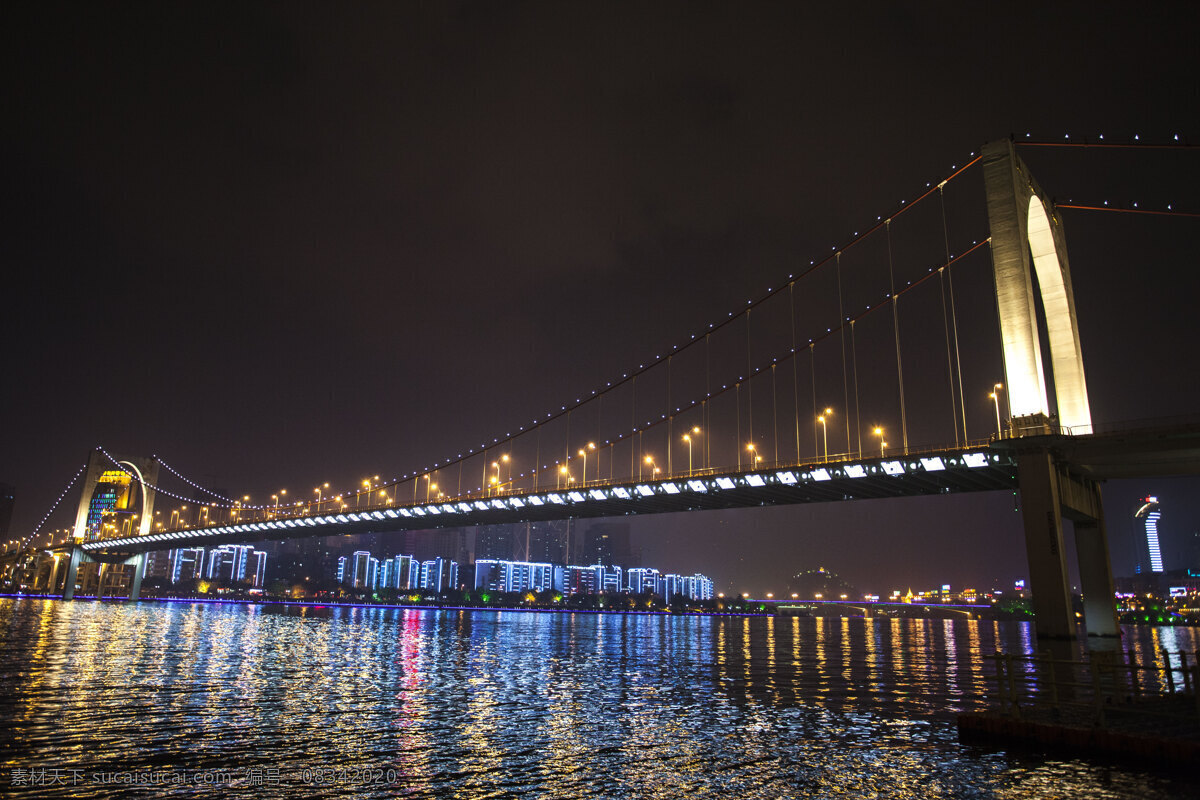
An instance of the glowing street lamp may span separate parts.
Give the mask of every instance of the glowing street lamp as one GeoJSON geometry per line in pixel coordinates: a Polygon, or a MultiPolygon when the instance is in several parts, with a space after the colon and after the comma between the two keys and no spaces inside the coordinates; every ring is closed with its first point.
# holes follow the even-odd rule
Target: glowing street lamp
{"type": "Polygon", "coordinates": [[[693,451],[692,447],[693,441],[692,436],[700,434],[700,428],[698,427],[693,427],[692,431],[683,435],[682,439],[687,443],[689,456],[688,461],[688,475],[691,476],[693,472],[693,466],[692,455],[693,451]]]}
{"type": "Polygon", "coordinates": [[[762,456],[757,453],[756,446],[753,442],[752,443],[747,444],[747,450],[750,454],[750,465],[752,470],[758,463],[762,462],[762,456]]]}
{"type": "Polygon", "coordinates": [[[427,487],[426,502],[428,503],[430,499],[430,493],[437,490],[439,486],[435,483],[430,482],[427,483],[427,487]]]}
{"type": "Polygon", "coordinates": [[[578,451],[578,455],[582,457],[583,461],[582,476],[582,485],[587,486],[586,472],[587,462],[587,454],[588,450],[595,451],[595,445],[593,442],[589,442],[586,448],[582,448],[578,451]]]}
{"type": "Polygon", "coordinates": [[[827,417],[832,416],[832,408],[826,408],[824,412],[816,418],[822,424],[824,449],[824,462],[828,461],[827,423],[827,417]]]}
{"type": "Polygon", "coordinates": [[[997,438],[1002,438],[1002,434],[998,394],[1003,388],[1002,384],[996,383],[994,386],[994,391],[989,394],[989,398],[994,401],[997,429],[997,438]]]}
{"type": "MultiPolygon", "coordinates": [[[[653,473],[657,473],[658,471],[657,467],[654,467],[654,460],[652,456],[648,455],[644,457],[644,464],[652,467],[653,473]]],[[[642,478],[642,467],[639,463],[639,480],[643,479],[642,478]]]]}
{"type": "Polygon", "coordinates": [[[881,458],[884,457],[884,448],[886,443],[883,441],[884,429],[878,426],[874,428],[874,434],[880,438],[880,452],[881,458]]]}
{"type": "Polygon", "coordinates": [[[556,488],[561,488],[564,481],[568,481],[569,471],[568,473],[568,469],[565,465],[559,467],[559,476],[558,480],[556,484],[556,488]]]}

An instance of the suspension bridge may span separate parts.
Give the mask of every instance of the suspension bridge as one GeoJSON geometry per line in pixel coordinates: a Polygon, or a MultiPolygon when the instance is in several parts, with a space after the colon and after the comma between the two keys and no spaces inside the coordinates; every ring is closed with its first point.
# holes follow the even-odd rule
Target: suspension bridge
{"type": "Polygon", "coordinates": [[[123,458],[97,447],[59,499],[82,487],[75,525],[50,550],[58,553],[49,583],[73,597],[81,565],[93,562],[126,572],[130,598],[137,598],[147,551],[263,540],[461,526],[1006,490],[1020,492],[1038,636],[1067,637],[1075,635],[1062,519],[1072,519],[1089,634],[1117,635],[1112,579],[1099,482],[1134,474],[1194,474],[1200,461],[1200,425],[1153,423],[1102,431],[1092,420],[1062,219],[1009,140],[990,143],[945,175],[745,304],[595,389],[481,443],[394,478],[366,480],[349,492],[335,492],[324,483],[300,501],[281,492],[268,503],[220,495],[189,480],[160,458],[123,458]],[[968,413],[967,397],[983,391],[991,402],[990,414],[968,413]],[[160,494],[186,504],[165,519],[153,508],[160,494]],[[116,484],[129,490],[106,508],[97,507],[98,491],[117,499],[116,484]],[[978,178],[982,177],[987,224],[978,220],[978,178]]]}

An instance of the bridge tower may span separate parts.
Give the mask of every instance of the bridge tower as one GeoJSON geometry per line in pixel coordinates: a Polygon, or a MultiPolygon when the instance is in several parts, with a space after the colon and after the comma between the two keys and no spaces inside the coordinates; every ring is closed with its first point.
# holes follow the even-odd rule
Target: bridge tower
{"type": "Polygon", "coordinates": [[[1065,436],[1093,433],[1073,292],[1062,220],[1008,139],[984,145],[982,156],[996,295],[1011,420],[1005,439],[996,444],[1016,451],[1030,579],[1039,638],[1071,638],[1076,632],[1063,535],[1063,516],[1074,521],[1076,549],[1088,632],[1093,635],[1118,636],[1112,574],[1099,485],[1055,455],[1054,444],[1065,436]],[[1044,310],[1055,396],[1054,410],[1049,402],[1034,295],[1035,284],[1044,310]]]}
{"type": "MultiPolygon", "coordinates": [[[[77,585],[95,589],[98,595],[103,594],[107,583],[111,591],[127,581],[130,600],[138,600],[146,559],[145,552],[130,556],[104,557],[102,561],[86,554],[78,545],[100,539],[149,534],[153,525],[155,490],[151,487],[157,483],[159,465],[156,459],[140,457],[119,460],[116,464],[97,448],[89,456],[85,473],[63,581],[62,599],[73,599],[77,585]],[[132,571],[123,568],[132,565],[132,571]]],[[[56,587],[61,559],[57,559],[48,586],[56,587]]]]}

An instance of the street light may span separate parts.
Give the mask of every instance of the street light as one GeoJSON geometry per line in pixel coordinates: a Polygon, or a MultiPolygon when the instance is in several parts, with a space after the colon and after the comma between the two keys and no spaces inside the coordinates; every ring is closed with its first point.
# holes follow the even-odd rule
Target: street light
{"type": "Polygon", "coordinates": [[[582,476],[582,485],[587,486],[586,472],[587,462],[587,452],[589,449],[593,451],[595,450],[595,445],[593,442],[589,442],[586,448],[582,448],[578,451],[578,455],[582,457],[583,461],[582,476]]]}
{"type": "MultiPolygon", "coordinates": [[[[652,456],[647,455],[644,459],[644,464],[649,465],[652,467],[655,473],[658,471],[656,467],[654,467],[654,460],[652,456]]],[[[639,463],[639,480],[643,479],[642,478],[642,467],[639,463]]]]}
{"type": "Polygon", "coordinates": [[[880,450],[881,458],[884,457],[884,449],[885,443],[883,439],[884,431],[885,430],[881,427],[878,426],[874,428],[874,434],[880,437],[880,450]]]}
{"type": "Polygon", "coordinates": [[[826,418],[833,415],[832,408],[826,408],[822,415],[819,415],[817,419],[822,425],[823,431],[824,453],[824,462],[828,461],[827,423],[826,418]]]}
{"type": "Polygon", "coordinates": [[[1003,388],[1002,384],[996,383],[994,386],[994,391],[989,394],[989,396],[994,402],[997,427],[997,438],[1002,438],[1002,434],[998,394],[1003,388]]]}
{"type": "Polygon", "coordinates": [[[319,514],[321,508],[322,500],[322,490],[329,487],[329,483],[325,483],[321,486],[314,488],[314,491],[317,495],[317,511],[319,514]]]}
{"type": "MultiPolygon", "coordinates": [[[[361,482],[364,487],[368,495],[368,501],[370,500],[371,484],[370,479],[365,479],[361,482]]],[[[356,509],[360,506],[362,495],[362,491],[356,492],[356,509]]]]}
{"type": "Polygon", "coordinates": [[[751,462],[750,466],[752,470],[758,463],[762,462],[762,456],[757,453],[756,446],[753,442],[752,443],[747,444],[747,450],[751,456],[751,462]]]}
{"type": "Polygon", "coordinates": [[[567,466],[560,466],[559,472],[559,476],[558,480],[556,484],[556,488],[561,488],[563,482],[569,474],[567,466]]]}
{"type": "Polygon", "coordinates": [[[683,434],[682,440],[687,443],[689,456],[688,461],[688,474],[690,478],[693,472],[692,457],[692,439],[690,434],[683,434]]]}

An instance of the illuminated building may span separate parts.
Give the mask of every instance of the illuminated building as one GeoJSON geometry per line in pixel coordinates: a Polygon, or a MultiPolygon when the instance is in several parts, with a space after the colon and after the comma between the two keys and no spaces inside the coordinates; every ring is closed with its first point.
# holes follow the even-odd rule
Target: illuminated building
{"type": "Polygon", "coordinates": [[[1147,496],[1139,500],[1139,506],[1134,515],[1135,524],[1139,525],[1141,530],[1134,534],[1137,557],[1135,568],[1135,574],[1162,573],[1164,569],[1158,527],[1161,512],[1157,497],[1147,496]]]}
{"type": "Polygon", "coordinates": [[[624,590],[621,567],[598,563],[586,568],[593,572],[593,584],[596,592],[620,592],[624,590]]]}
{"type": "Polygon", "coordinates": [[[368,580],[372,555],[367,551],[355,551],[351,557],[351,568],[352,570],[349,583],[354,588],[368,588],[368,580]]]}
{"type": "Polygon", "coordinates": [[[173,584],[178,583],[182,580],[192,579],[201,577],[203,573],[204,555],[204,548],[197,548],[179,549],[173,550],[170,562],[170,579],[173,584]]]}
{"type": "Polygon", "coordinates": [[[268,554],[264,551],[255,550],[251,552],[251,560],[253,572],[253,587],[262,588],[265,583],[266,566],[268,554]]]}
{"type": "Polygon", "coordinates": [[[89,542],[104,538],[112,538],[121,534],[121,523],[132,515],[132,480],[130,475],[122,470],[111,469],[102,471],[97,478],[88,506],[84,525],[83,540],[89,542]]]}
{"type": "Polygon", "coordinates": [[[714,586],[712,580],[698,573],[691,576],[669,574],[662,576],[660,583],[660,593],[666,602],[670,602],[674,597],[678,596],[692,600],[711,600],[714,595],[714,586]]]}
{"type": "Polygon", "coordinates": [[[456,589],[458,582],[456,562],[439,557],[422,562],[420,568],[420,588],[426,591],[439,592],[449,589],[456,589]]]}
{"type": "Polygon", "coordinates": [[[544,563],[519,562],[491,559],[476,560],[474,587],[477,590],[508,592],[532,591],[539,592],[555,588],[554,584],[555,570],[552,564],[544,563]]]}
{"type": "Polygon", "coordinates": [[[564,569],[561,589],[568,595],[581,594],[592,594],[596,592],[595,571],[588,567],[568,565],[564,569]]]}
{"type": "Polygon", "coordinates": [[[419,569],[414,569],[414,561],[411,555],[397,555],[390,559],[392,566],[390,571],[391,577],[391,585],[387,588],[394,588],[398,590],[405,590],[418,588],[419,574],[419,569]]]}
{"type": "Polygon", "coordinates": [[[245,580],[248,563],[251,557],[252,549],[249,545],[224,545],[209,552],[204,576],[210,579],[224,578],[234,582],[239,582],[245,580]]]}
{"type": "Polygon", "coordinates": [[[647,593],[657,593],[660,576],[658,569],[638,567],[628,570],[627,577],[629,591],[636,594],[647,593]]]}

